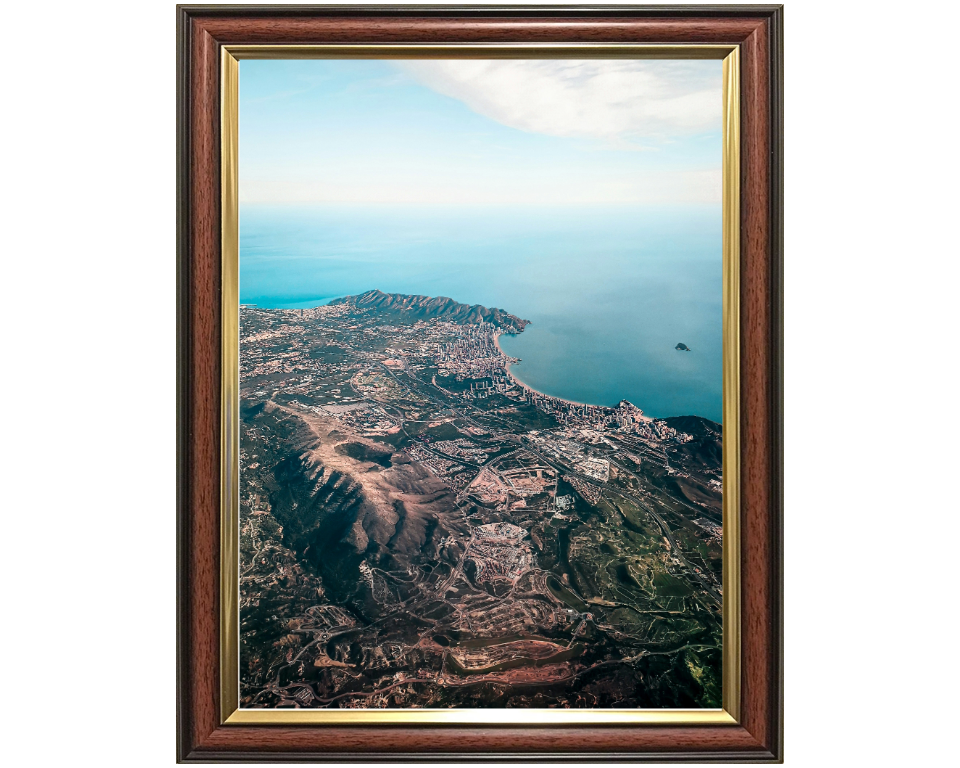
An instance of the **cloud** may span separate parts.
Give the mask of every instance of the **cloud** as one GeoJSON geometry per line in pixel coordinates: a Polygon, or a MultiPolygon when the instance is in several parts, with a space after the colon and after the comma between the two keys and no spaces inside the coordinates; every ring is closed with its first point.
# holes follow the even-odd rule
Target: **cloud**
{"type": "Polygon", "coordinates": [[[721,130],[721,67],[718,61],[608,60],[601,59],[507,60],[458,60],[407,61],[398,65],[419,82],[440,93],[461,101],[474,111],[507,126],[528,132],[564,137],[587,137],[615,142],[627,139],[665,140],[721,130]]]}

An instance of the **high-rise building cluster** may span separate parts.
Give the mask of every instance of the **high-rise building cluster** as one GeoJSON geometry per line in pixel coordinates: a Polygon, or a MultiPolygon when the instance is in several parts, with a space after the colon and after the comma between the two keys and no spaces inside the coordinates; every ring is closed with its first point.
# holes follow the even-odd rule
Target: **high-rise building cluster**
{"type": "Polygon", "coordinates": [[[460,382],[466,379],[481,379],[470,383],[470,389],[460,393],[465,399],[483,399],[494,393],[506,394],[515,397],[543,412],[553,415],[562,425],[598,429],[613,428],[634,433],[652,440],[674,439],[683,442],[692,439],[689,435],[679,433],[664,422],[645,416],[642,410],[625,399],[614,407],[584,404],[546,395],[531,388],[513,376],[509,366],[517,360],[504,354],[497,344],[498,335],[510,331],[492,323],[483,322],[478,324],[456,326],[456,339],[447,343],[437,343],[433,359],[442,376],[455,375],[460,382]]]}

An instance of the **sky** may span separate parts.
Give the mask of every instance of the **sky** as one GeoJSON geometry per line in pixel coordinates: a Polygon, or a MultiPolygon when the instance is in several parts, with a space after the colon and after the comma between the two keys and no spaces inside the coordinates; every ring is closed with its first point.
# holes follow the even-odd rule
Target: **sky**
{"type": "Polygon", "coordinates": [[[721,198],[721,62],[636,60],[241,60],[240,65],[240,204],[314,204],[335,203],[441,205],[570,205],[719,203],[721,198]]]}

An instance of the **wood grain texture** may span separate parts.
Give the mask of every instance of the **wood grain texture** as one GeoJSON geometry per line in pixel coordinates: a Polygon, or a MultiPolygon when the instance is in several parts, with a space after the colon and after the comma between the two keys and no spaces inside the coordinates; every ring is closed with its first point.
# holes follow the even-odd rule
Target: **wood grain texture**
{"type": "Polygon", "coordinates": [[[219,79],[218,68],[219,44],[204,31],[188,24],[180,63],[187,71],[180,81],[188,84],[181,109],[189,134],[179,152],[180,204],[178,212],[181,250],[178,267],[178,374],[180,423],[178,427],[179,570],[178,619],[180,693],[190,693],[179,698],[181,755],[185,745],[201,743],[218,725],[219,599],[219,518],[220,284],[219,79]]]}
{"type": "Polygon", "coordinates": [[[782,395],[782,10],[779,6],[544,9],[409,9],[218,6],[178,7],[178,760],[185,762],[405,760],[698,761],[776,762],[782,760],[782,626],[781,621],[782,395]],[[732,43],[741,45],[741,337],[742,721],[740,726],[526,726],[522,727],[400,726],[257,727],[219,725],[219,560],[220,255],[219,54],[222,45],[244,43],[569,42],[732,43]]]}
{"type": "Polygon", "coordinates": [[[640,21],[627,18],[546,19],[530,17],[507,18],[497,17],[470,20],[434,18],[397,18],[375,17],[344,19],[333,25],[330,19],[285,19],[241,20],[235,24],[218,18],[204,19],[204,27],[222,43],[308,43],[322,40],[327,43],[480,42],[652,42],[673,42],[682,37],[684,43],[735,43],[747,36],[756,26],[757,20],[732,19],[715,26],[703,20],[672,18],[640,21]]]}
{"type": "Polygon", "coordinates": [[[743,699],[742,723],[762,744],[770,743],[770,723],[764,715],[768,707],[770,676],[767,661],[771,655],[770,605],[773,598],[768,568],[771,559],[768,518],[770,511],[770,488],[762,479],[769,477],[772,468],[768,437],[770,420],[769,391],[770,342],[769,335],[770,250],[767,196],[758,193],[769,188],[769,163],[768,102],[763,93],[768,32],[764,24],[741,45],[742,83],[741,99],[750,107],[750,118],[741,125],[741,405],[741,481],[742,685],[751,694],[743,699]]]}

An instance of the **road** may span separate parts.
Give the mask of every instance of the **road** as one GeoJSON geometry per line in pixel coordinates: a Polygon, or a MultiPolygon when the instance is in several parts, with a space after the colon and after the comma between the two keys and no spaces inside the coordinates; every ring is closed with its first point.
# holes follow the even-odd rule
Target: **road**
{"type": "MultiPolygon", "coordinates": [[[[646,501],[635,495],[617,488],[605,481],[601,487],[635,504],[653,518],[661,529],[670,546],[672,555],[677,558],[692,578],[698,582],[716,605],[722,606],[722,597],[717,591],[715,586],[687,560],[677,542],[669,525],[646,501]]],[[[588,483],[597,484],[596,479],[588,476],[555,460],[547,458],[538,448],[525,443],[522,447],[556,470],[572,475],[588,483]]],[[[411,393],[426,398],[435,405],[440,405],[450,408],[449,404],[434,399],[400,381],[393,371],[384,366],[384,370],[401,386],[411,393]]],[[[627,475],[642,483],[641,479],[621,463],[607,456],[610,464],[627,475]]],[[[424,446],[430,452],[447,459],[472,466],[479,469],[480,466],[441,453],[424,446]]],[[[458,408],[454,413],[459,413],[462,419],[474,426],[480,426],[458,408]]],[[[703,512],[680,499],[674,499],[679,503],[698,513],[703,512]]],[[[407,370],[407,376],[423,386],[424,382],[407,370]]],[[[473,407],[488,418],[501,419],[473,407]]],[[[499,455],[489,461],[504,457],[499,455]]],[[[662,460],[666,461],[665,454],[662,460]]]]}
{"type": "MultiPolygon", "coordinates": [[[[617,488],[608,483],[601,483],[604,490],[611,492],[633,503],[646,512],[656,521],[670,545],[672,554],[677,558],[690,574],[694,578],[704,587],[708,594],[718,606],[722,606],[722,598],[717,592],[713,585],[687,561],[676,541],[670,527],[663,518],[648,505],[645,500],[617,488]]],[[[550,460],[532,445],[528,445],[526,449],[556,470],[573,475],[586,482],[597,484],[595,479],[581,473],[572,468],[568,469],[558,462],[550,460]]],[[[620,464],[611,460],[611,464],[640,482],[639,478],[620,464]]]]}

